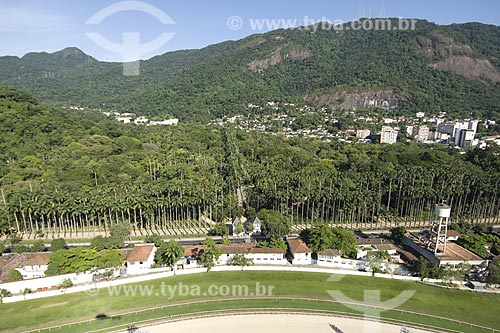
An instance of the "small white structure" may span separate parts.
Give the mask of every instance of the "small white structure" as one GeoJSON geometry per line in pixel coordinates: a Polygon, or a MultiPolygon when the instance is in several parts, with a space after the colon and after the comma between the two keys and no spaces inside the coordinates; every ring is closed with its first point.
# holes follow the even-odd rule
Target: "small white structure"
{"type": "Polygon", "coordinates": [[[125,259],[127,270],[127,275],[135,275],[147,273],[147,270],[153,267],[156,250],[156,247],[152,244],[136,244],[132,251],[129,253],[125,259]]]}
{"type": "Polygon", "coordinates": [[[23,253],[22,255],[25,259],[21,267],[16,268],[21,274],[23,277],[23,279],[29,279],[45,277],[45,271],[47,270],[50,257],[52,253],[50,252],[40,252],[36,253],[23,253]]]}
{"type": "Polygon", "coordinates": [[[224,252],[220,257],[218,263],[220,265],[231,265],[233,261],[234,255],[242,255],[246,258],[252,260],[254,264],[259,265],[284,265],[289,264],[285,257],[285,253],[282,249],[272,248],[258,248],[251,244],[232,244],[230,245],[221,245],[220,247],[224,252]]]}
{"type": "Polygon", "coordinates": [[[232,222],[232,223],[225,225],[227,226],[229,230],[229,234],[234,235],[241,235],[244,233],[245,229],[245,223],[247,222],[247,218],[243,216],[239,217],[235,217],[232,222]]]}
{"type": "Polygon", "coordinates": [[[251,234],[254,235],[261,235],[262,231],[261,230],[262,224],[260,219],[256,216],[249,219],[249,220],[245,222],[245,230],[251,234]]]}
{"type": "Polygon", "coordinates": [[[449,241],[457,241],[459,239],[460,235],[460,233],[458,231],[454,230],[447,230],[446,236],[446,240],[449,241]]]}
{"type": "Polygon", "coordinates": [[[149,123],[150,120],[147,118],[142,116],[137,118],[134,121],[134,122],[136,125],[139,124],[145,124],[149,123]]]}
{"type": "Polygon", "coordinates": [[[165,119],[167,120],[157,121],[152,121],[151,120],[150,125],[177,125],[179,121],[178,119],[165,119]]]}
{"type": "Polygon", "coordinates": [[[369,253],[380,252],[387,251],[391,256],[391,261],[397,262],[401,260],[397,250],[399,248],[390,240],[382,238],[359,238],[357,241],[357,254],[356,259],[366,259],[368,254],[369,253]]]}
{"type": "Polygon", "coordinates": [[[199,246],[183,246],[183,257],[181,257],[177,263],[177,266],[180,266],[185,269],[188,268],[196,268],[198,267],[198,263],[199,257],[203,252],[203,247],[198,245],[199,246]]]}
{"type": "Polygon", "coordinates": [[[308,265],[312,264],[312,251],[301,239],[297,238],[287,238],[288,246],[292,256],[292,265],[308,265]]]}
{"type": "Polygon", "coordinates": [[[342,258],[340,251],[330,249],[326,249],[317,253],[318,257],[317,261],[317,265],[319,266],[335,268],[356,270],[361,269],[366,269],[366,265],[365,261],[357,260],[342,258]]]}
{"type": "Polygon", "coordinates": [[[119,116],[120,117],[116,117],[116,120],[123,123],[127,124],[131,122],[131,117],[119,116]]]}
{"type": "Polygon", "coordinates": [[[274,248],[259,248],[255,247],[251,249],[245,256],[253,261],[256,265],[260,264],[269,265],[284,265],[289,264],[285,257],[285,253],[282,249],[274,248]]]}
{"type": "Polygon", "coordinates": [[[219,265],[231,265],[234,256],[238,254],[247,256],[246,255],[251,247],[252,249],[253,245],[251,244],[232,244],[228,245],[220,245],[221,250],[222,248],[223,253],[219,258],[218,262],[216,263],[219,265]]]}

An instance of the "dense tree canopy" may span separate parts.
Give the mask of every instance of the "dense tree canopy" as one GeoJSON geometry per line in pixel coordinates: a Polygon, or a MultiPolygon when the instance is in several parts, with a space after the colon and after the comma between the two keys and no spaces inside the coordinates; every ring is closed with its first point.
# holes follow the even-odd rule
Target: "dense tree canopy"
{"type": "Polygon", "coordinates": [[[222,254],[223,250],[218,246],[217,246],[212,238],[207,238],[202,244],[203,252],[200,256],[200,263],[206,267],[209,272],[213,266],[214,267],[222,254]]]}
{"type": "Polygon", "coordinates": [[[81,248],[73,248],[75,249],[61,250],[52,253],[45,275],[55,275],[71,273],[83,272],[95,267],[97,267],[99,255],[96,250],[81,248]]]}
{"type": "Polygon", "coordinates": [[[342,228],[333,228],[325,224],[321,224],[310,229],[306,229],[302,234],[307,244],[313,252],[319,252],[326,249],[332,249],[339,250],[344,257],[356,258],[356,253],[357,241],[353,232],[342,228]]]}
{"type": "Polygon", "coordinates": [[[268,239],[278,239],[282,238],[288,234],[290,230],[290,226],[288,220],[284,219],[281,213],[277,211],[265,209],[259,210],[258,216],[262,222],[262,231],[268,239]]]}
{"type": "Polygon", "coordinates": [[[170,240],[170,241],[161,245],[157,251],[155,255],[155,260],[157,264],[161,266],[166,265],[171,267],[175,265],[180,258],[182,257],[183,253],[183,249],[181,245],[174,240],[170,240]]]}
{"type": "Polygon", "coordinates": [[[111,248],[121,247],[130,230],[161,230],[182,235],[188,228],[204,233],[213,227],[212,221],[222,223],[229,217],[259,213],[263,231],[269,238],[281,238],[295,225],[310,227],[323,223],[346,224],[353,228],[385,226],[393,221],[407,228],[432,218],[435,204],[446,200],[452,207],[453,220],[471,223],[492,223],[499,214],[500,155],[496,147],[461,155],[454,149],[438,145],[430,146],[411,143],[400,143],[392,146],[347,144],[336,141],[326,142],[317,139],[287,138],[229,128],[191,124],[172,127],[147,127],[119,124],[88,113],[71,113],[42,106],[25,94],[6,88],[0,88],[0,117],[4,135],[0,139],[0,210],[1,232],[13,231],[48,235],[62,233],[103,232],[117,236],[111,248]]]}

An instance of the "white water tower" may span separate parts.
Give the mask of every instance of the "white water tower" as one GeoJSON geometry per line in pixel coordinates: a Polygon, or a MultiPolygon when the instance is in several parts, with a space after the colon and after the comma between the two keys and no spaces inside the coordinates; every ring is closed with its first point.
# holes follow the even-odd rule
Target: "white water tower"
{"type": "Polygon", "coordinates": [[[435,212],[436,218],[433,223],[431,227],[431,232],[430,237],[427,248],[432,251],[436,256],[440,255],[444,255],[446,252],[446,244],[447,238],[448,224],[451,214],[451,207],[444,203],[442,203],[435,206],[435,212]]]}

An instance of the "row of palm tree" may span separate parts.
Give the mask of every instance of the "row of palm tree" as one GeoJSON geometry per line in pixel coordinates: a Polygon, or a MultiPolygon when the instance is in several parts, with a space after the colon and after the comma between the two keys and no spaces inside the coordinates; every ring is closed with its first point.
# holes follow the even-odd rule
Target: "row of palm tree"
{"type": "Polygon", "coordinates": [[[381,170],[367,170],[359,173],[343,172],[320,164],[291,172],[267,164],[255,164],[247,168],[246,175],[238,179],[237,173],[204,175],[198,174],[167,180],[160,178],[152,182],[117,187],[109,184],[77,191],[31,189],[4,193],[5,201],[0,206],[2,216],[9,228],[28,233],[75,232],[82,230],[108,231],[111,225],[118,223],[128,223],[138,230],[155,229],[175,230],[179,233],[187,232],[195,225],[200,231],[211,228],[210,220],[218,222],[234,215],[266,208],[279,211],[295,225],[309,226],[322,222],[334,223],[359,227],[376,227],[388,221],[400,223],[408,227],[417,226],[430,221],[435,203],[446,201],[452,206],[454,219],[466,219],[474,223],[496,223],[500,212],[499,197],[499,181],[496,175],[484,173],[480,175],[467,174],[467,170],[454,166],[444,169],[395,166],[391,171],[381,170]],[[244,188],[245,198],[243,205],[238,201],[237,188],[244,188]]]}

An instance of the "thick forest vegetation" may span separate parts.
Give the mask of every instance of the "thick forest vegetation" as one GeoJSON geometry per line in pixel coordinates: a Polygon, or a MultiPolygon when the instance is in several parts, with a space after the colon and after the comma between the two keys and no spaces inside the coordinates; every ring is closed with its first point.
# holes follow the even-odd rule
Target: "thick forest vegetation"
{"type": "Polygon", "coordinates": [[[96,114],[64,111],[39,104],[32,96],[0,86],[0,231],[16,230],[28,233],[80,232],[91,230],[109,231],[114,224],[130,223],[135,230],[164,230],[181,234],[191,227],[203,231],[212,226],[203,216],[217,222],[239,214],[252,215],[263,209],[279,211],[293,225],[313,225],[324,222],[360,227],[383,227],[385,222],[397,222],[409,226],[431,219],[434,205],[445,199],[453,206],[454,219],[480,223],[492,222],[498,219],[499,209],[500,150],[496,147],[471,151],[462,156],[457,150],[438,145],[397,144],[392,146],[349,144],[334,141],[327,143],[315,139],[297,138],[292,139],[253,132],[249,133],[226,127],[186,124],[170,127],[150,127],[121,124],[96,114]]]}

